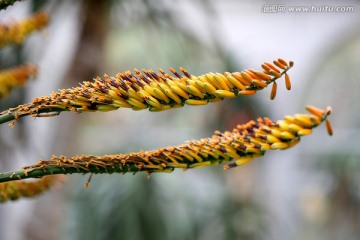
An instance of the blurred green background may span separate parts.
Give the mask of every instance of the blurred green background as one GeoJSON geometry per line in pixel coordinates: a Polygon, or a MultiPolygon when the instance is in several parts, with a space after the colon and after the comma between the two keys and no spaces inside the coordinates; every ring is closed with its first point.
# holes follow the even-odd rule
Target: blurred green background
{"type": "Polygon", "coordinates": [[[214,167],[185,171],[177,170],[170,174],[153,174],[148,180],[146,174],[126,175],[93,176],[88,189],[83,188],[89,176],[69,176],[62,189],[52,190],[35,199],[21,200],[0,205],[0,239],[95,239],[180,239],[358,239],[360,232],[360,180],[359,175],[360,109],[358,97],[360,92],[360,2],[312,0],[302,1],[283,0],[259,1],[172,0],[52,1],[29,0],[19,2],[0,13],[1,23],[22,19],[33,11],[44,10],[50,13],[51,21],[47,29],[33,35],[21,46],[10,46],[0,50],[0,69],[23,63],[36,63],[40,69],[37,78],[25,87],[14,91],[10,97],[0,102],[0,111],[63,88],[72,87],[106,73],[110,75],[133,68],[162,69],[184,67],[193,75],[209,72],[237,71],[247,68],[259,68],[262,62],[282,58],[295,61],[295,67],[289,71],[292,81],[292,91],[286,91],[284,84],[280,84],[275,101],[269,101],[270,89],[266,89],[255,96],[225,101],[200,107],[189,107],[157,113],[124,109],[106,113],[64,113],[55,118],[22,119],[12,130],[5,124],[0,126],[0,166],[3,171],[14,170],[53,155],[106,154],[148,150],[210,136],[214,130],[230,130],[237,124],[265,115],[275,120],[287,115],[305,111],[303,106],[310,104],[323,108],[329,105],[333,107],[332,121],[335,135],[328,137],[324,126],[320,127],[293,149],[268,153],[247,165],[227,171],[214,167]],[[353,6],[352,12],[290,12],[290,6],[353,6]],[[284,12],[268,12],[284,5],[284,12]]]}

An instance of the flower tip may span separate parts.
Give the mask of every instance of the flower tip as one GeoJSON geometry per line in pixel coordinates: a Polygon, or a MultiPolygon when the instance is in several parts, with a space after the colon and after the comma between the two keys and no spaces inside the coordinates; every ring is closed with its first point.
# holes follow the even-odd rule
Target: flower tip
{"type": "Polygon", "coordinates": [[[278,62],[287,67],[288,67],[288,63],[283,59],[282,58],[278,58],[278,62]]]}
{"type": "Polygon", "coordinates": [[[277,91],[277,83],[275,82],[274,81],[271,92],[270,97],[271,100],[275,99],[277,91]]]}
{"type": "Polygon", "coordinates": [[[287,65],[283,64],[276,60],[274,60],[273,63],[278,67],[284,70],[287,68],[287,65]]]}
{"type": "Polygon", "coordinates": [[[314,115],[319,118],[322,118],[324,115],[324,111],[322,109],[315,107],[311,105],[307,105],[305,108],[308,112],[314,115]]]}
{"type": "Polygon", "coordinates": [[[331,136],[333,135],[333,131],[331,123],[329,120],[326,120],[326,126],[328,134],[331,136]]]}
{"type": "Polygon", "coordinates": [[[271,144],[271,149],[277,149],[281,150],[285,149],[289,147],[289,144],[285,142],[276,142],[271,144]]]}
{"type": "Polygon", "coordinates": [[[287,90],[291,90],[291,83],[289,75],[286,73],[285,74],[285,81],[287,90]]]}
{"type": "Polygon", "coordinates": [[[240,92],[239,90],[238,95],[244,96],[248,96],[256,94],[256,90],[243,90],[241,91],[240,92]]]}

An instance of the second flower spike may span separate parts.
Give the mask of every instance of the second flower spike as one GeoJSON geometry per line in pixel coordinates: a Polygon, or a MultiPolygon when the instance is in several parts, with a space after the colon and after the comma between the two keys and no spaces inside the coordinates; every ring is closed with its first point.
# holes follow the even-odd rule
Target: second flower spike
{"type": "MultiPolygon", "coordinates": [[[[105,173],[134,173],[142,171],[149,173],[160,172],[171,172],[177,168],[186,169],[211,166],[226,163],[223,169],[233,168],[247,163],[256,158],[263,156],[267,151],[288,149],[299,143],[301,138],[312,133],[312,129],[318,126],[325,121],[330,135],[332,131],[328,117],[331,113],[331,107],[324,110],[311,106],[305,107],[311,114],[304,114],[286,115],[283,120],[273,121],[268,118],[258,118],[257,121],[252,120],[247,123],[238,125],[231,131],[222,132],[218,131],[211,137],[198,140],[193,140],[181,145],[175,146],[170,146],[154,150],[135,152],[127,154],[108,155],[102,156],[84,155],[68,158],[64,156],[54,156],[49,160],[41,160],[34,165],[23,167],[23,171],[11,173],[11,177],[25,178],[55,174],[86,173],[92,173],[96,174],[105,173]]],[[[8,174],[3,173],[3,177],[8,174]]]]}

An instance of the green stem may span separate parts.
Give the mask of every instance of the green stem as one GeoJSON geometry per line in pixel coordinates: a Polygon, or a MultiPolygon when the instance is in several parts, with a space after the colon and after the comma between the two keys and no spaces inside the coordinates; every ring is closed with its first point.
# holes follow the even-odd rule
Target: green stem
{"type": "Polygon", "coordinates": [[[5,123],[10,121],[15,120],[15,113],[6,113],[1,115],[0,116],[0,124],[5,123]]]}
{"type": "MultiPolygon", "coordinates": [[[[67,167],[49,166],[45,166],[40,169],[23,170],[12,172],[6,172],[0,173],[0,182],[7,182],[11,181],[27,179],[32,178],[39,178],[50,175],[63,174],[75,174],[73,173],[82,174],[90,173],[97,174],[103,174],[122,173],[122,174],[130,172],[134,173],[142,171],[146,171],[146,169],[142,170],[135,166],[134,165],[130,166],[123,166],[120,164],[116,164],[111,168],[106,168],[91,166],[87,168],[82,168],[78,166],[74,167],[67,167]]],[[[172,172],[174,168],[165,168],[157,171],[166,172],[172,172]]]]}
{"type": "MultiPolygon", "coordinates": [[[[20,116],[15,116],[17,115],[17,111],[16,110],[14,111],[7,111],[9,112],[4,111],[3,113],[0,113],[0,125],[7,122],[16,120],[22,117],[30,115],[31,114],[24,114],[20,116]]],[[[38,117],[44,117],[48,116],[59,115],[61,111],[66,111],[66,110],[59,108],[45,108],[38,111],[38,114],[31,116],[38,117]],[[48,113],[49,113],[49,115],[45,114],[48,113]]]]}
{"type": "MultiPolygon", "coordinates": [[[[0,174],[0,182],[7,182],[12,181],[25,179],[30,178],[40,178],[47,175],[57,174],[61,174],[64,172],[58,171],[62,169],[52,169],[52,172],[48,172],[46,175],[46,172],[43,170],[36,170],[29,172],[22,170],[14,172],[5,172],[0,174]]],[[[54,168],[56,167],[51,167],[54,168]]]]}

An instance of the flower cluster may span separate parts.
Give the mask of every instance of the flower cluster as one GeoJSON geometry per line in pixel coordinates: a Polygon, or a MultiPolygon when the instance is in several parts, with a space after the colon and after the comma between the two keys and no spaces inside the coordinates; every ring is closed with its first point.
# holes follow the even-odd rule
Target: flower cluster
{"type": "Polygon", "coordinates": [[[329,107],[324,111],[318,108],[311,106],[305,108],[312,114],[296,114],[293,116],[285,116],[284,120],[273,121],[268,118],[260,118],[256,121],[251,121],[245,124],[239,125],[232,131],[222,133],[217,130],[212,137],[199,140],[190,141],[185,144],[177,146],[172,146],[150,151],[143,151],[135,153],[113,155],[97,156],[85,156],[85,155],[68,158],[64,156],[53,156],[49,161],[40,160],[37,164],[23,168],[25,177],[33,172],[42,172],[43,174],[76,173],[120,173],[144,171],[148,173],[157,172],[170,172],[177,168],[185,169],[215,165],[226,162],[230,162],[224,168],[226,169],[242,165],[257,157],[263,156],[266,151],[271,150],[291,148],[299,142],[301,137],[312,133],[312,129],[320,124],[324,121],[327,121],[329,134],[332,134],[330,123],[327,119],[331,112],[329,107]]]}
{"type": "Polygon", "coordinates": [[[13,182],[0,183],[0,203],[2,203],[11,200],[16,200],[22,197],[33,197],[38,195],[49,189],[56,184],[58,184],[64,180],[64,176],[46,176],[42,178],[35,181],[11,181],[13,182]]]}
{"type": "Polygon", "coordinates": [[[25,38],[31,33],[42,28],[48,24],[49,18],[48,14],[47,14],[43,12],[39,12],[22,21],[9,24],[0,24],[0,47],[2,47],[9,44],[18,44],[22,43],[25,38]]]}
{"type": "Polygon", "coordinates": [[[37,67],[33,65],[23,65],[21,66],[16,67],[6,70],[0,71],[0,99],[8,96],[13,88],[24,85],[30,77],[33,77],[37,72],[37,67]]]}
{"type": "Polygon", "coordinates": [[[210,102],[218,102],[225,98],[234,98],[240,96],[253,95],[258,91],[263,89],[273,83],[274,85],[271,97],[273,99],[276,93],[276,80],[285,75],[287,86],[290,90],[290,79],[286,72],[293,66],[293,62],[287,62],[282,59],[274,60],[274,64],[266,62],[262,65],[263,70],[259,71],[251,69],[239,72],[209,73],[199,76],[190,75],[185,69],[180,68],[181,74],[172,68],[170,70],[173,76],[160,69],[158,74],[151,70],[141,70],[135,69],[133,73],[129,71],[117,74],[115,78],[105,74],[103,78],[98,77],[92,82],[84,82],[81,86],[68,89],[64,89],[57,92],[53,92],[51,96],[46,96],[35,98],[32,103],[21,105],[15,108],[0,113],[0,118],[5,115],[13,115],[15,120],[23,116],[30,115],[38,117],[56,115],[63,111],[87,112],[100,111],[109,111],[121,108],[131,108],[135,110],[149,109],[151,111],[161,111],[173,108],[181,107],[185,105],[204,105],[210,102]]]}

